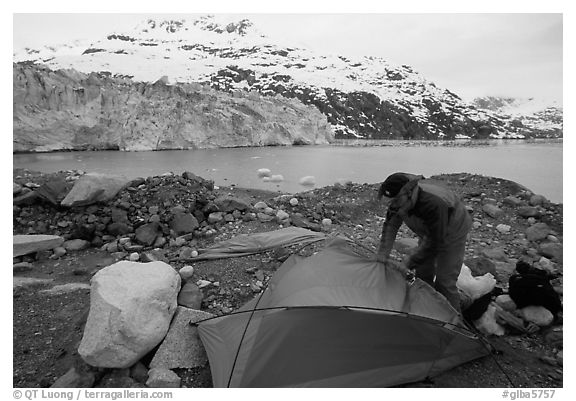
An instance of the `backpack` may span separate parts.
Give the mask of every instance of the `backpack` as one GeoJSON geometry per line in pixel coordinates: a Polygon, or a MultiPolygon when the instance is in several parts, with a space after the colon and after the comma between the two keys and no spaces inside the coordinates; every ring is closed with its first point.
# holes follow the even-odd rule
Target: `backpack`
{"type": "Polygon", "coordinates": [[[517,273],[513,274],[509,279],[509,295],[516,304],[519,309],[531,305],[538,306],[542,306],[549,310],[555,318],[562,308],[561,300],[559,296],[551,285],[549,280],[550,276],[546,271],[535,268],[523,261],[519,261],[516,266],[517,273]]]}

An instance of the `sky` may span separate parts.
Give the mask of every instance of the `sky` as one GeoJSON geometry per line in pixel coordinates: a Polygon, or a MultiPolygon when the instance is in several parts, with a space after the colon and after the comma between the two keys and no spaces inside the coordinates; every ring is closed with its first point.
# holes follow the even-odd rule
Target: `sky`
{"type": "MultiPolygon", "coordinates": [[[[336,13],[318,12],[299,13],[289,12],[240,13],[229,9],[240,18],[248,18],[267,36],[320,52],[351,56],[378,56],[394,64],[407,64],[440,87],[447,88],[468,100],[481,96],[535,97],[562,103],[563,45],[563,15],[559,13],[440,13],[340,12],[336,13]]],[[[191,14],[181,13],[162,14],[151,12],[123,13],[103,13],[87,12],[66,14],[48,13],[27,12],[13,14],[13,48],[32,47],[44,44],[62,44],[74,39],[100,39],[114,31],[128,31],[146,18],[177,18],[192,19],[207,12],[191,14]]],[[[215,13],[228,14],[226,8],[215,13]]]]}

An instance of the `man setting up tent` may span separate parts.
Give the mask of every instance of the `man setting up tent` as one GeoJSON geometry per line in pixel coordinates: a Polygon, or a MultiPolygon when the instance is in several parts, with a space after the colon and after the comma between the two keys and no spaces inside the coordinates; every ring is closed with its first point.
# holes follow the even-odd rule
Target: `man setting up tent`
{"type": "Polygon", "coordinates": [[[377,254],[377,261],[387,264],[399,227],[404,223],[419,237],[419,245],[415,253],[411,255],[407,263],[408,269],[414,270],[417,277],[431,285],[449,301],[456,311],[460,312],[460,297],[456,283],[461,270],[464,257],[466,240],[472,224],[472,220],[465,206],[457,195],[436,181],[424,179],[424,176],[398,172],[391,175],[381,184],[378,195],[378,200],[384,196],[392,198],[387,213],[377,254]]]}

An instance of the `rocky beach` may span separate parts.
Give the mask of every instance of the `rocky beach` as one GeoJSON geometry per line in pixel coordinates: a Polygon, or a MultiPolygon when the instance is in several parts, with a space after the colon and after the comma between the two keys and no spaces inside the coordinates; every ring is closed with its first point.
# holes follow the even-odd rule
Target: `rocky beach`
{"type": "MultiPolygon", "coordinates": [[[[348,237],[368,253],[377,246],[388,201],[375,202],[378,183],[342,183],[294,194],[285,194],[234,187],[221,187],[191,172],[173,173],[131,180],[77,171],[64,171],[50,174],[14,169],[13,230],[14,237],[13,286],[13,387],[212,387],[210,369],[203,347],[189,321],[215,315],[229,314],[263,291],[272,275],[291,253],[310,254],[323,245],[278,247],[255,255],[227,259],[195,260],[209,246],[238,235],[272,231],[291,226],[348,237]],[[124,301],[111,296],[110,282],[140,288],[129,296],[140,302],[162,299],[166,306],[161,314],[150,310],[143,320],[155,319],[160,330],[144,330],[129,344],[97,342],[97,311],[125,307],[124,301]],[[119,362],[110,356],[123,357],[123,348],[135,352],[119,362]]],[[[516,307],[507,295],[509,279],[521,261],[546,272],[556,293],[563,297],[563,204],[555,204],[517,183],[498,178],[460,173],[434,176],[461,196],[475,220],[467,246],[465,263],[476,278],[490,274],[497,284],[489,299],[492,321],[474,322],[495,350],[490,356],[459,366],[428,381],[408,387],[563,387],[563,328],[562,311],[555,316],[541,306],[516,307]]],[[[401,227],[392,256],[400,263],[415,247],[417,241],[408,229],[401,227]]]]}

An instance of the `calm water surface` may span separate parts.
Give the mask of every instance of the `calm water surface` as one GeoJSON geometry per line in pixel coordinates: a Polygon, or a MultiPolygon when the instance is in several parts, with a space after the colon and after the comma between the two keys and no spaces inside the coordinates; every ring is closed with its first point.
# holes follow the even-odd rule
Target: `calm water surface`
{"type": "Polygon", "coordinates": [[[374,183],[383,181],[388,175],[396,171],[412,172],[428,176],[436,174],[465,172],[508,179],[519,183],[555,202],[562,203],[562,142],[548,143],[532,143],[513,141],[481,146],[380,146],[364,147],[342,146],[312,146],[249,148],[148,152],[89,151],[85,152],[65,152],[38,154],[18,154],[13,156],[13,167],[48,172],[75,169],[91,172],[119,174],[134,178],[172,172],[179,174],[187,170],[205,178],[213,179],[217,185],[230,185],[295,193],[314,188],[300,185],[298,180],[305,176],[315,176],[315,187],[330,185],[342,180],[349,180],[356,183],[374,183]],[[257,170],[262,168],[270,169],[273,175],[283,175],[283,182],[266,182],[257,176],[257,170]]]}

